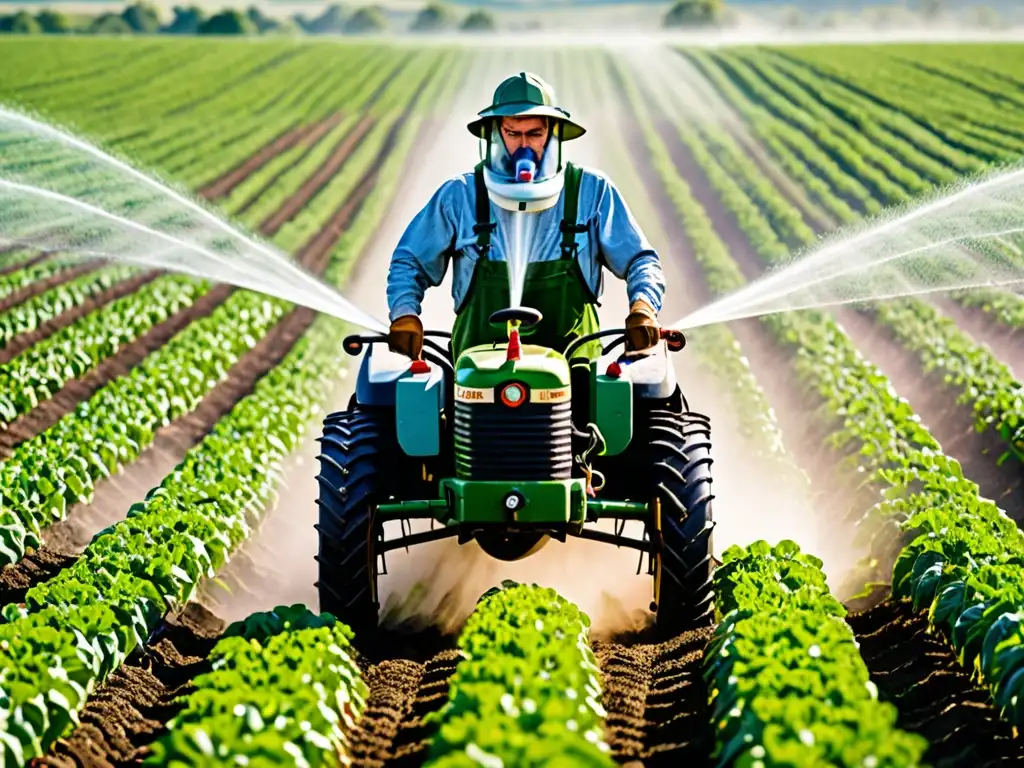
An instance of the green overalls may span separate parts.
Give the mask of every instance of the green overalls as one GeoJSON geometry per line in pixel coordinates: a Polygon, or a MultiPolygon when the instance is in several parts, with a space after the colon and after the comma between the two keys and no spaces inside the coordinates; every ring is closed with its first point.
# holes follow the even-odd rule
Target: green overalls
{"type": "MultiPolygon", "coordinates": [[[[562,353],[574,339],[600,330],[596,308],[597,300],[585,281],[578,263],[575,234],[587,232],[586,226],[577,224],[578,195],[582,171],[570,163],[566,163],[564,184],[561,255],[557,261],[528,262],[521,306],[537,309],[544,317],[536,327],[521,329],[522,343],[548,346],[562,353]]],[[[509,274],[507,262],[489,259],[490,237],[495,225],[490,216],[490,203],[480,163],[475,167],[476,213],[477,223],[474,228],[481,255],[476,265],[466,297],[457,313],[452,333],[453,360],[471,346],[508,342],[507,328],[494,326],[488,321],[491,313],[510,306],[509,274]]],[[[580,347],[572,356],[595,360],[600,358],[601,340],[594,340],[580,347]]]]}

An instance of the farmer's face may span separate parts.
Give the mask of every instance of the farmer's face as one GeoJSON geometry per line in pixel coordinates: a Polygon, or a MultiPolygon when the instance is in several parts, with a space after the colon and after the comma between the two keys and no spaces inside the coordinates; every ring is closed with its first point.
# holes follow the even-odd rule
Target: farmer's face
{"type": "Polygon", "coordinates": [[[506,148],[510,155],[523,146],[528,146],[535,152],[538,158],[542,158],[549,132],[547,121],[544,117],[504,117],[501,124],[501,132],[506,148]]]}

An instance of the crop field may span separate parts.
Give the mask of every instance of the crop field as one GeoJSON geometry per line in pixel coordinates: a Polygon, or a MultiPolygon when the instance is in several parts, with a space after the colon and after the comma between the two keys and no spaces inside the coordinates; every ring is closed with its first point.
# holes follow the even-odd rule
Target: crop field
{"type": "MultiPolygon", "coordinates": [[[[0,767],[158,765],[555,766],[992,766],[1024,762],[1024,425],[1024,293],[983,289],[763,316],[688,332],[682,384],[692,408],[712,419],[718,549],[714,624],[656,643],[642,631],[596,632],[599,621],[557,586],[520,584],[489,593],[454,631],[384,632],[373,644],[276,581],[292,565],[273,540],[314,515],[315,444],[323,414],[348,398],[342,340],[352,326],[287,301],[224,284],[144,267],[5,246],[0,215],[0,767]],[[227,611],[227,593],[269,598],[261,610],[227,611]],[[309,496],[305,517],[279,513],[309,496]]],[[[756,279],[821,237],[967,177],[1018,161],[1024,153],[1024,44],[544,49],[273,40],[253,44],[200,39],[11,39],[0,40],[0,101],[69,128],[220,209],[344,292],[384,293],[381,246],[402,203],[422,205],[431,190],[412,186],[415,168],[470,137],[443,129],[468,122],[504,76],[525,68],[546,77],[591,130],[585,163],[608,171],[661,253],[669,280],[664,323],[756,279]]],[[[1023,243],[1006,240],[1005,256],[1024,267],[1023,243]]]]}

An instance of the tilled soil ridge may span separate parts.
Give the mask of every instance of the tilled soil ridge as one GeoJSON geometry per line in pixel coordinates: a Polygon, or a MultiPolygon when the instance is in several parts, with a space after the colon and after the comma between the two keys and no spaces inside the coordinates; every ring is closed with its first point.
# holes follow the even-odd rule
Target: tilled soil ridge
{"type": "Polygon", "coordinates": [[[0,351],[0,364],[6,364],[32,346],[106,305],[127,296],[158,277],[161,271],[148,271],[134,277],[118,282],[107,289],[86,299],[80,304],[61,312],[54,317],[42,323],[33,330],[15,335],[0,351]]]}
{"type": "Polygon", "coordinates": [[[421,766],[429,753],[429,744],[434,732],[423,720],[428,714],[441,708],[448,699],[449,683],[461,658],[458,650],[450,649],[442,651],[424,663],[403,659],[393,659],[366,666],[363,671],[364,679],[371,690],[367,707],[353,735],[351,751],[354,768],[380,768],[384,766],[421,766]]]}
{"type": "Polygon", "coordinates": [[[178,699],[194,690],[193,679],[209,669],[207,658],[225,628],[223,622],[194,603],[189,603],[180,617],[168,617],[155,633],[149,644],[136,650],[92,695],[81,714],[80,724],[66,737],[57,741],[46,756],[34,761],[32,765],[56,768],[115,768],[139,764],[150,752],[149,746],[166,730],[165,725],[182,707],[178,699]]]}
{"type": "MultiPolygon", "coordinates": [[[[30,299],[53,288],[60,286],[99,268],[99,263],[95,261],[90,261],[64,268],[42,279],[34,281],[14,291],[0,300],[0,312],[5,312],[30,299]]],[[[29,264],[34,264],[39,260],[32,260],[15,266],[11,271],[24,268],[29,264]]]]}
{"type": "Polygon", "coordinates": [[[981,768],[1024,763],[1024,742],[1013,738],[1013,729],[990,703],[989,693],[973,683],[969,672],[961,667],[947,641],[937,633],[929,634],[926,613],[913,613],[909,601],[888,601],[866,611],[849,615],[848,621],[857,637],[862,656],[880,693],[880,698],[894,703],[899,711],[898,726],[905,730],[918,733],[928,739],[930,746],[924,760],[935,768],[981,768]]]}
{"type": "Polygon", "coordinates": [[[714,741],[701,665],[704,650],[714,631],[708,628],[685,633],[666,643],[627,646],[615,643],[595,642],[594,647],[603,678],[605,708],[607,712],[605,736],[617,761],[636,768],[653,768],[657,766],[685,766],[692,768],[712,765],[710,758],[714,741]]]}

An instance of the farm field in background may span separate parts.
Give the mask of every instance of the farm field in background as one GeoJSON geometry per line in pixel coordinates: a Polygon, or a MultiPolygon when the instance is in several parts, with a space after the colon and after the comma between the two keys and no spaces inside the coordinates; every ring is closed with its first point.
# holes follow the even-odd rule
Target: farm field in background
{"type": "MultiPolygon", "coordinates": [[[[484,599],[455,638],[429,632],[372,647],[311,604],[228,622],[197,596],[231,571],[240,590],[268,555],[246,548],[280,503],[281,479],[309,440],[349,361],[340,348],[346,325],[279,299],[184,276],[7,247],[0,260],[0,766],[161,764],[474,765],[581,765],[742,765],[989,766],[1024,759],[1017,731],[1024,721],[1024,295],[986,290],[774,315],[693,330],[685,353],[697,361],[706,404],[687,392],[693,410],[710,413],[716,463],[732,478],[770,478],[769,498],[804,498],[814,511],[819,551],[773,534],[726,549],[715,573],[716,624],[659,644],[642,637],[592,638],[587,614],[553,589],[520,586],[484,599]]],[[[598,155],[629,201],[664,237],[663,257],[685,284],[686,302],[700,303],[743,286],[822,236],[972,175],[1018,161],[1024,151],[1024,45],[919,45],[629,49],[597,47],[535,52],[529,66],[601,126],[598,155]]],[[[223,210],[343,290],[404,190],[403,181],[431,141],[465,141],[436,133],[462,90],[480,78],[488,87],[523,62],[522,50],[300,41],[237,41],[143,39],[0,39],[0,104],[19,106],[97,141],[223,210]]],[[[1024,237],[994,245],[1024,269],[1024,237]]]]}

